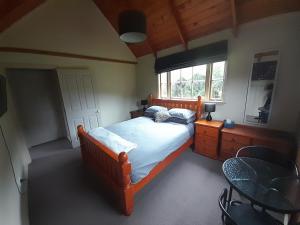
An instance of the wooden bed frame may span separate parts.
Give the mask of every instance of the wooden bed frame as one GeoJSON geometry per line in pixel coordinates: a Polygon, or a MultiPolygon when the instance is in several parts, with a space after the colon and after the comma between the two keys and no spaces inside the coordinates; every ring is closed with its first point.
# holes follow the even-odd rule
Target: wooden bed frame
{"type": "MultiPolygon", "coordinates": [[[[190,146],[192,145],[194,141],[193,137],[191,138],[179,148],[168,156],[154,167],[149,174],[137,183],[131,183],[131,165],[125,152],[123,152],[118,155],[100,142],[95,139],[86,132],[84,130],[83,125],[78,125],[78,135],[80,140],[81,152],[84,165],[88,167],[99,176],[106,185],[116,194],[123,213],[128,216],[132,213],[134,205],[134,195],[148,183],[190,146]]],[[[157,105],[164,106],[168,108],[184,108],[196,111],[196,117],[197,119],[201,117],[201,110],[202,108],[201,97],[198,97],[199,100],[191,101],[156,99],[149,95],[148,101],[149,105],[157,105]]]]}

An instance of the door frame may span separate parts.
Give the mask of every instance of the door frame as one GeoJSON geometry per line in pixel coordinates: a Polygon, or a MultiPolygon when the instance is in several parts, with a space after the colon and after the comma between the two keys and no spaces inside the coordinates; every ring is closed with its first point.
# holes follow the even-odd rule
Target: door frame
{"type": "MultiPolygon", "coordinates": [[[[80,73],[81,70],[84,76],[89,76],[92,82],[91,81],[91,86],[93,94],[96,112],[96,113],[100,115],[97,116],[98,125],[100,126],[102,124],[101,117],[102,119],[101,112],[101,111],[99,99],[96,95],[94,83],[94,80],[90,69],[88,68],[82,68],[64,67],[57,67],[56,69],[56,73],[58,77],[60,88],[61,94],[63,101],[63,106],[65,115],[65,119],[66,125],[68,129],[68,138],[73,148],[77,148],[78,146],[74,144],[78,144],[79,143],[74,143],[72,139],[71,132],[69,125],[68,117],[66,107],[66,105],[64,101],[63,84],[63,74],[60,73],[59,70],[64,71],[62,70],[70,71],[68,72],[72,71],[80,73]]],[[[76,130],[76,134],[77,136],[77,132],[76,130]]]]}
{"type": "MultiPolygon", "coordinates": [[[[66,137],[68,141],[71,145],[72,142],[71,141],[70,132],[67,121],[66,112],[63,103],[63,101],[59,79],[57,71],[58,67],[56,66],[47,65],[23,64],[12,64],[8,63],[3,65],[5,73],[7,74],[7,70],[10,69],[23,69],[42,70],[51,70],[55,71],[58,82],[59,88],[59,94],[61,97],[62,102],[61,106],[62,108],[66,131],[66,137]]],[[[15,103],[14,99],[11,100],[13,100],[12,104],[14,104],[14,109],[15,107],[15,103]]],[[[7,86],[8,84],[8,89],[10,89],[9,85],[10,85],[8,81],[7,86]]],[[[82,67],[80,68],[73,68],[76,69],[83,69],[82,67]]],[[[21,127],[22,132],[24,133],[23,129],[21,127]]],[[[19,121],[19,118],[18,119],[19,121]]]]}

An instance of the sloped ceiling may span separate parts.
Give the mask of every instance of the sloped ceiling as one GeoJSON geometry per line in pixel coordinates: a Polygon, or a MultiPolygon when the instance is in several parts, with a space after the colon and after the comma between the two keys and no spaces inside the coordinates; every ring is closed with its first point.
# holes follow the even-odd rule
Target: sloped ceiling
{"type": "Polygon", "coordinates": [[[15,22],[24,16],[38,6],[46,0],[0,0],[0,32],[1,32],[10,26],[15,22]]]}
{"type": "MultiPolygon", "coordinates": [[[[115,59],[136,61],[136,57],[128,48],[125,43],[120,40],[118,34],[97,7],[92,0],[47,0],[42,4],[31,12],[26,15],[0,34],[0,47],[10,47],[32,49],[53,51],[70,53],[115,59]]],[[[15,1],[22,1],[20,0],[12,0],[15,1]]]]}
{"type": "Polygon", "coordinates": [[[117,31],[118,14],[122,11],[128,9],[134,9],[143,11],[147,17],[148,40],[141,44],[130,44],[129,47],[137,58],[138,57],[164,49],[175,45],[182,44],[186,46],[188,41],[228,28],[233,28],[234,34],[238,33],[238,25],[261,18],[284,13],[300,10],[300,0],[142,0],[93,0],[117,31]]]}
{"type": "MultiPolygon", "coordinates": [[[[117,26],[118,14],[122,11],[128,9],[135,9],[143,11],[147,18],[147,29],[148,37],[145,42],[138,44],[130,44],[129,47],[136,57],[139,57],[151,53],[180,44],[187,46],[188,41],[228,28],[232,28],[235,35],[238,35],[238,25],[258,19],[274,15],[300,10],[300,0],[93,0],[98,7],[117,32],[117,26]]],[[[0,32],[5,30],[15,22],[44,2],[51,1],[49,0],[0,0],[0,32]]],[[[74,1],[63,1],[72,6],[74,1]]],[[[81,26],[80,23],[75,26],[81,26]]],[[[95,21],[95,25],[99,21],[95,21]]]]}

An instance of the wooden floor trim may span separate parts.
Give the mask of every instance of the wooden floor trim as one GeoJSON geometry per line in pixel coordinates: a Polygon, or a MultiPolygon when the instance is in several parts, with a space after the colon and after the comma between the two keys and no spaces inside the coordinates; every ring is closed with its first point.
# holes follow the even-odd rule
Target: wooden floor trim
{"type": "Polygon", "coordinates": [[[135,61],[131,61],[123,60],[108,58],[92,56],[76,54],[72,53],[61,52],[53,51],[42,50],[32,49],[23,48],[9,47],[0,47],[0,52],[4,52],[23,53],[35,54],[46,55],[55,56],[71,58],[75,58],[89,60],[103,61],[116,63],[133,64],[137,64],[137,62],[135,61]]]}

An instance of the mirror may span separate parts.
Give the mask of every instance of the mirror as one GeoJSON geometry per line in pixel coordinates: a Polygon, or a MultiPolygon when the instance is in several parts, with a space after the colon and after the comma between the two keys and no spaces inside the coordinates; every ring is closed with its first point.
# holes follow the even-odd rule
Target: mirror
{"type": "Polygon", "coordinates": [[[254,61],[252,67],[251,75],[249,81],[249,85],[247,95],[244,120],[247,124],[248,123],[260,125],[266,125],[269,120],[271,112],[276,81],[276,77],[279,60],[279,51],[270,51],[258,53],[254,55],[254,61]]]}

